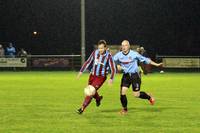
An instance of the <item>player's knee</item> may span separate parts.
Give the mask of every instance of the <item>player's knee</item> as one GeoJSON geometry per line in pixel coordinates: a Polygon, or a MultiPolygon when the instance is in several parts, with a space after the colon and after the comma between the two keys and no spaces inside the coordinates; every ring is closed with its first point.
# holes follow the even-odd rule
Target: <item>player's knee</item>
{"type": "Polygon", "coordinates": [[[96,93],[96,89],[92,86],[90,85],[88,86],[84,89],[84,92],[87,97],[88,96],[92,96],[96,93]]]}
{"type": "Polygon", "coordinates": [[[138,92],[133,92],[133,96],[137,98],[140,96],[140,91],[136,91],[138,92]]]}
{"type": "Polygon", "coordinates": [[[121,93],[122,95],[126,95],[127,89],[129,88],[125,87],[122,87],[121,93]]]}

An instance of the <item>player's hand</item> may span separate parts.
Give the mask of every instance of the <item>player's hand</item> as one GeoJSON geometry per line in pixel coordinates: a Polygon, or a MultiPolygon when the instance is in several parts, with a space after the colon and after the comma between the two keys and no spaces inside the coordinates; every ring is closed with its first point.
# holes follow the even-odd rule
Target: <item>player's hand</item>
{"type": "Polygon", "coordinates": [[[108,81],[108,85],[110,85],[111,86],[113,82],[113,79],[111,79],[108,81]]]}
{"type": "Polygon", "coordinates": [[[121,69],[123,68],[119,65],[117,65],[118,72],[119,71],[123,70],[121,69]]]}
{"type": "Polygon", "coordinates": [[[82,72],[79,72],[76,78],[79,79],[80,79],[80,78],[82,74],[82,72]]]}

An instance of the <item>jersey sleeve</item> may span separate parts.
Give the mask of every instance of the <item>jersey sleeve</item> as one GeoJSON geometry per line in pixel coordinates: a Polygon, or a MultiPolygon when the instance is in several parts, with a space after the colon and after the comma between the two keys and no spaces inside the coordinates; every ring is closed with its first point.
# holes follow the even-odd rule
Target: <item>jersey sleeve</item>
{"type": "Polygon", "coordinates": [[[111,78],[113,81],[116,71],[116,69],[114,61],[112,56],[110,54],[108,61],[111,72],[110,80],[111,78]]]}
{"type": "Polygon", "coordinates": [[[117,53],[113,56],[113,59],[115,62],[119,60],[119,52],[117,53]]]}
{"type": "Polygon", "coordinates": [[[115,63],[115,65],[119,65],[120,64],[119,60],[120,54],[120,52],[119,52],[113,56],[113,59],[115,63]]]}
{"type": "Polygon", "coordinates": [[[84,72],[89,66],[94,59],[95,54],[95,50],[94,50],[87,60],[83,65],[80,70],[80,72],[84,72]]]}
{"type": "Polygon", "coordinates": [[[144,62],[146,64],[150,64],[151,60],[150,59],[143,56],[139,54],[137,54],[137,58],[140,62],[144,62]]]}

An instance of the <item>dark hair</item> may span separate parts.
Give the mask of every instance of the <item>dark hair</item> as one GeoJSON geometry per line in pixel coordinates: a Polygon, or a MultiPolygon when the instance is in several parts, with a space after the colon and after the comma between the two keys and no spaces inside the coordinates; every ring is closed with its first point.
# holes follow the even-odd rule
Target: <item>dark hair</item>
{"type": "Polygon", "coordinates": [[[99,45],[103,44],[105,48],[107,45],[107,44],[105,40],[99,40],[97,45],[99,45]]]}

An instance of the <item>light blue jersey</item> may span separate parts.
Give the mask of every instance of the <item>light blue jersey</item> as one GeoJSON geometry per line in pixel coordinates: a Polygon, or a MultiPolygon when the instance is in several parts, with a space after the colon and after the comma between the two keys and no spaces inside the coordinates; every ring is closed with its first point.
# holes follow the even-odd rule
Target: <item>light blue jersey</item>
{"type": "Polygon", "coordinates": [[[124,54],[122,51],[117,53],[117,54],[114,55],[114,61],[118,63],[122,68],[125,74],[126,73],[134,73],[139,72],[138,67],[138,61],[143,62],[146,64],[150,64],[150,59],[147,58],[139,54],[139,53],[132,50],[131,50],[127,53],[129,54],[124,54]]]}

